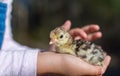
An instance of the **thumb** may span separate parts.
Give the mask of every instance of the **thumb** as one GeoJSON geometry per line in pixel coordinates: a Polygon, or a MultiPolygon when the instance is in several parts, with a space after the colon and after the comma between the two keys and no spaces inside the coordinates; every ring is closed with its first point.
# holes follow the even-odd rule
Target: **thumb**
{"type": "Polygon", "coordinates": [[[65,22],[62,26],[64,29],[68,31],[69,29],[70,31],[71,26],[71,22],[72,21],[69,20],[65,21],[65,22]]]}

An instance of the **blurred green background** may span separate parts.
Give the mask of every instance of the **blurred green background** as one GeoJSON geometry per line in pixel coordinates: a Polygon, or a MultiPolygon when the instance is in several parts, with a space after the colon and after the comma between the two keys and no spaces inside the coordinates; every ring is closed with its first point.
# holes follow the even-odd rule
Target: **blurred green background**
{"type": "Polygon", "coordinates": [[[68,19],[72,21],[72,28],[75,27],[81,27],[88,24],[96,24],[100,25],[103,36],[102,38],[95,41],[95,43],[101,45],[106,52],[112,57],[112,60],[110,65],[107,71],[104,76],[120,76],[120,65],[119,67],[120,61],[120,0],[14,0],[13,6],[12,19],[12,26],[14,37],[15,40],[20,43],[28,46],[36,48],[40,48],[47,49],[49,45],[48,46],[49,38],[49,32],[54,28],[63,24],[68,19]]]}

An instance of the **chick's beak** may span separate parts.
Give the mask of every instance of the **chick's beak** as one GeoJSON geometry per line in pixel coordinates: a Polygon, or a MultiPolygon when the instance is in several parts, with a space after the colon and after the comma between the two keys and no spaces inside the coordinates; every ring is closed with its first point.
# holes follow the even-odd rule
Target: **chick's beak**
{"type": "Polygon", "coordinates": [[[56,41],[56,39],[51,39],[49,43],[49,45],[54,44],[56,41]]]}

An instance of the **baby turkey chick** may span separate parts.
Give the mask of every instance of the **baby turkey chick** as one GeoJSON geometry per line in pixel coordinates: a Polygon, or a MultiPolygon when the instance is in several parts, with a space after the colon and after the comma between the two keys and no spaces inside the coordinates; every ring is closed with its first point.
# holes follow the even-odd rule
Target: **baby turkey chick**
{"type": "Polygon", "coordinates": [[[81,40],[74,40],[71,35],[70,35],[68,31],[67,32],[64,28],[60,27],[59,27],[55,28],[55,29],[51,31],[50,36],[50,40],[51,38],[50,44],[54,44],[55,46],[56,52],[65,54],[65,53],[73,55],[79,57],[85,61],[93,65],[102,65],[105,57],[105,54],[102,49],[93,43],[89,42],[90,41],[86,41],[79,39],[81,40]]]}

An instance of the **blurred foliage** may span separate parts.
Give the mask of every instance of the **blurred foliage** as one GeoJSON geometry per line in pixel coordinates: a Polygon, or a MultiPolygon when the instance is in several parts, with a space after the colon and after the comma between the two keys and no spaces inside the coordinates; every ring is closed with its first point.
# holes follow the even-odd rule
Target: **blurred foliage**
{"type": "Polygon", "coordinates": [[[101,30],[103,33],[103,37],[100,39],[95,41],[96,44],[102,45],[102,46],[112,57],[111,67],[105,75],[108,76],[119,76],[120,74],[118,69],[120,69],[119,67],[120,61],[119,57],[120,51],[120,33],[119,35],[120,31],[120,0],[14,0],[13,7],[13,9],[12,16],[13,14],[12,23],[13,32],[15,40],[23,44],[30,46],[30,47],[43,48],[45,49],[48,48],[49,36],[49,32],[54,28],[63,24],[65,20],[69,20],[68,19],[72,21],[72,28],[75,27],[81,27],[87,24],[96,24],[100,25],[101,29],[101,30]]]}

